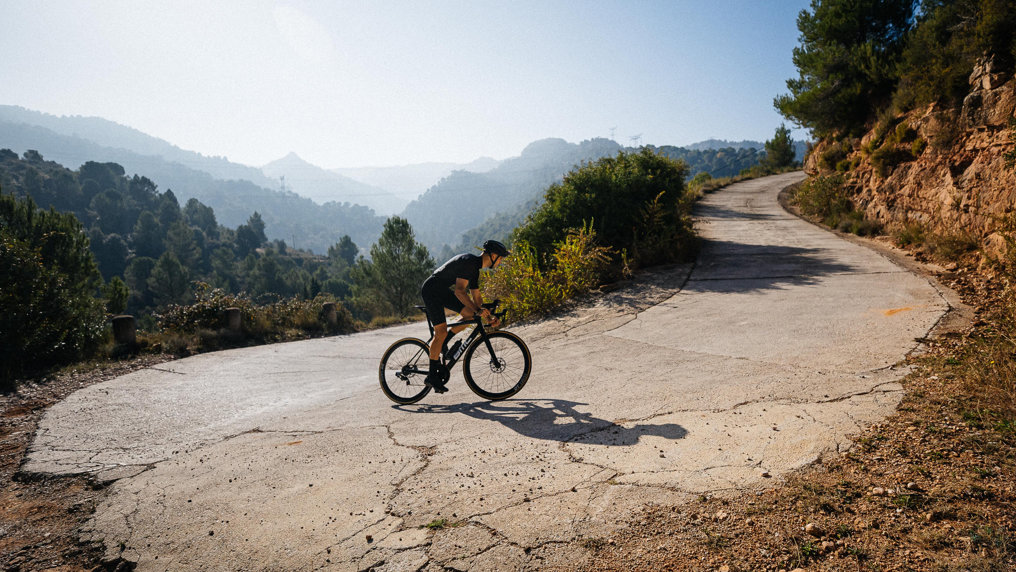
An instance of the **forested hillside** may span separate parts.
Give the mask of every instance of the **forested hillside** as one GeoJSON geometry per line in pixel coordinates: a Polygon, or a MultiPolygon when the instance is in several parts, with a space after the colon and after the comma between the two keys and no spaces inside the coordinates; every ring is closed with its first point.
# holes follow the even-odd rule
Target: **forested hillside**
{"type": "MultiPolygon", "coordinates": [[[[275,188],[267,188],[243,179],[221,180],[206,172],[154,155],[145,155],[121,148],[106,147],[80,137],[60,134],[46,128],[29,124],[0,121],[0,148],[7,148],[22,153],[28,150],[37,150],[48,159],[69,167],[79,166],[89,161],[118,163],[128,174],[139,173],[157,183],[161,189],[171,189],[182,203],[193,197],[213,208],[222,224],[233,227],[243,224],[254,210],[263,214],[268,239],[280,239],[320,254],[344,235],[349,235],[360,244],[370,244],[379,236],[384,220],[366,206],[333,202],[320,205],[308,198],[278,189],[279,181],[272,182],[275,188]]],[[[253,169],[261,179],[267,180],[259,170],[253,169]]]]}
{"type": "Polygon", "coordinates": [[[72,214],[82,223],[102,277],[109,284],[121,279],[130,293],[125,306],[131,313],[146,314],[159,307],[191,301],[193,281],[202,281],[230,292],[245,291],[253,295],[294,296],[312,297],[322,291],[343,299],[350,293],[349,272],[359,249],[349,236],[339,237],[328,249],[328,257],[292,249],[283,240],[268,241],[265,220],[257,211],[249,211],[245,222],[232,229],[219,223],[216,211],[193,197],[182,205],[172,190],[161,191],[151,179],[138,175],[128,176],[122,166],[114,163],[86,162],[75,172],[30,150],[21,157],[7,149],[0,149],[0,187],[4,194],[32,198],[34,203],[72,214]]]}

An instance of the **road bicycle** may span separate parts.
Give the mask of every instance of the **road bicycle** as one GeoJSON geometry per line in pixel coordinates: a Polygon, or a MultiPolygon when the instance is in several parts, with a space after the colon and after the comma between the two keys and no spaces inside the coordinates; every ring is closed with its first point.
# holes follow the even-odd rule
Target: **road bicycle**
{"type": "MultiPolygon", "coordinates": [[[[532,360],[530,352],[523,340],[511,332],[487,329],[478,314],[471,319],[449,324],[449,331],[456,326],[469,325],[474,327],[466,337],[459,337],[465,332],[447,338],[441,353],[441,359],[450,378],[450,372],[460,359],[463,363],[463,373],[467,386],[480,397],[492,401],[502,400],[517,394],[527,382],[531,371],[532,360]]],[[[408,337],[395,341],[385,352],[379,364],[379,377],[381,388],[387,397],[398,404],[413,404],[426,396],[432,388],[424,382],[429,372],[429,347],[434,335],[434,327],[428,315],[429,338],[426,342],[418,338],[408,337]]],[[[506,311],[496,312],[499,300],[482,305],[501,320],[506,311]]],[[[425,306],[415,306],[423,311],[425,306]]]]}

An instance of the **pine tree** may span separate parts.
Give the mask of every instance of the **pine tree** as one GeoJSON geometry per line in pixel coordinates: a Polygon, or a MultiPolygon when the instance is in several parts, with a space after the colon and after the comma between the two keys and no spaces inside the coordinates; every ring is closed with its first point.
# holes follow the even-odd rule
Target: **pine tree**
{"type": "Polygon", "coordinates": [[[814,131],[820,137],[836,133],[854,133],[863,131],[865,124],[891,97],[897,81],[897,65],[900,61],[906,36],[912,26],[916,1],[912,0],[812,0],[811,11],[801,11],[797,21],[801,43],[793,52],[793,61],[799,72],[799,78],[786,80],[790,94],[778,96],[774,101],[776,108],[787,118],[814,131]]]}
{"type": "Polygon", "coordinates": [[[30,198],[22,199],[0,193],[0,386],[9,387],[15,377],[31,369],[64,364],[86,356],[95,349],[103,331],[105,318],[101,302],[95,296],[101,279],[81,225],[73,215],[39,210],[30,198]]]}
{"type": "Polygon", "coordinates": [[[795,161],[795,147],[788,128],[783,124],[777,129],[773,138],[765,142],[766,158],[766,165],[770,168],[776,170],[793,165],[795,161]]]}
{"type": "Polygon", "coordinates": [[[420,286],[434,268],[434,262],[425,246],[417,242],[411,226],[406,219],[395,216],[387,220],[379,239],[370,249],[370,260],[361,257],[351,271],[354,280],[353,295],[359,306],[378,314],[392,313],[402,316],[407,316],[420,301],[420,286]]]}

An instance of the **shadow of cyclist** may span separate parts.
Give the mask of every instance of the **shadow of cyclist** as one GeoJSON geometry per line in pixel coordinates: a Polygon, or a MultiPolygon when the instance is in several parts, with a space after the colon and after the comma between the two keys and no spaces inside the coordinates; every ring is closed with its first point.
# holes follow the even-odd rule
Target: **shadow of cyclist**
{"type": "Polygon", "coordinates": [[[637,424],[632,427],[626,427],[594,416],[590,413],[578,411],[577,407],[588,404],[563,400],[537,400],[529,399],[492,402],[483,401],[465,404],[443,405],[396,406],[396,408],[424,413],[439,414],[459,413],[478,419],[497,422],[522,435],[536,439],[610,446],[629,446],[638,443],[642,436],[657,436],[669,439],[681,439],[687,435],[687,430],[679,425],[671,423],[659,424],[637,424]]]}

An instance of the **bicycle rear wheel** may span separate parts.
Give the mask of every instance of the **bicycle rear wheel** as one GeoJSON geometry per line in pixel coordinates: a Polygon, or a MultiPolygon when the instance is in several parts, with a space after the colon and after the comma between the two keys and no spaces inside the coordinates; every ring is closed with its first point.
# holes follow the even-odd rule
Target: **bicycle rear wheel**
{"type": "Polygon", "coordinates": [[[532,360],[528,347],[517,335],[499,331],[486,334],[490,344],[489,348],[482,338],[477,338],[467,350],[463,358],[463,371],[466,383],[472,391],[481,397],[493,401],[505,399],[518,393],[527,382],[531,371],[532,360]]]}
{"type": "Polygon", "coordinates": [[[393,401],[400,404],[412,404],[423,398],[431,389],[425,382],[429,369],[429,346],[421,340],[416,338],[404,338],[393,343],[386,351],[381,360],[379,368],[379,379],[381,387],[386,396],[393,401]]]}

